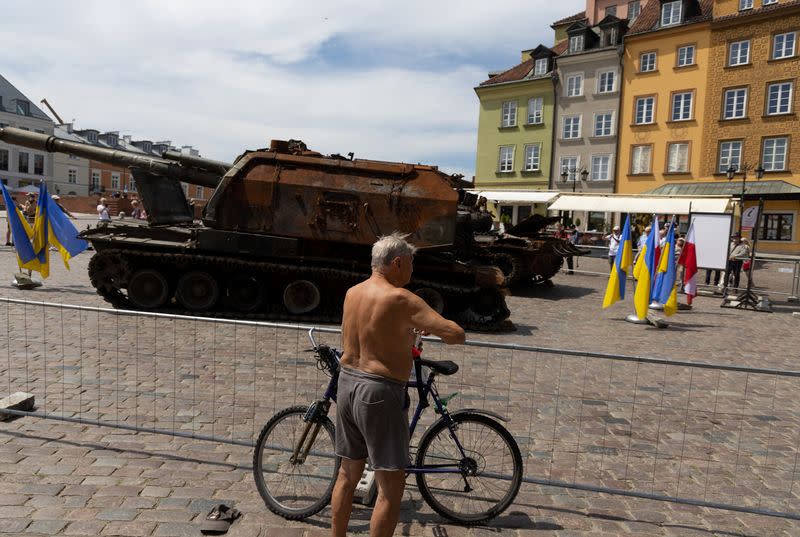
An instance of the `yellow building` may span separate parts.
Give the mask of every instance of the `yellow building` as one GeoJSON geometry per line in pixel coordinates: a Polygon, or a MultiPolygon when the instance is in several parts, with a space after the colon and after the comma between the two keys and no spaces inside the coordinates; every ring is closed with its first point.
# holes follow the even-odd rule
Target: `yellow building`
{"type": "Polygon", "coordinates": [[[617,193],[642,193],[672,182],[686,182],[703,177],[703,153],[701,148],[706,95],[706,77],[709,60],[711,1],[684,0],[672,2],[662,1],[648,2],[625,38],[620,133],[616,188],[617,193]]]}

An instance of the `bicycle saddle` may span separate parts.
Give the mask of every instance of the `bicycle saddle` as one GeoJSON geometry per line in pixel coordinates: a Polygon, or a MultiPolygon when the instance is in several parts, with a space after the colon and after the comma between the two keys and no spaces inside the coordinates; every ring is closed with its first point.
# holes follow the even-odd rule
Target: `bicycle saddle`
{"type": "Polygon", "coordinates": [[[419,360],[421,365],[429,368],[438,373],[446,376],[455,374],[459,368],[457,364],[449,360],[437,361],[420,358],[419,360]]]}

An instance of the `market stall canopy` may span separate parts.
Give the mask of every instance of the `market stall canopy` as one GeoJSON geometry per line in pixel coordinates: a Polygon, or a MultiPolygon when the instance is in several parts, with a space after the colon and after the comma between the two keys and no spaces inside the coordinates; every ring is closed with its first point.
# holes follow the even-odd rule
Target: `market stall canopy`
{"type": "MultiPolygon", "coordinates": [[[[737,198],[741,197],[742,183],[737,176],[734,180],[727,182],[672,183],[663,185],[645,193],[646,195],[671,196],[677,195],[684,196],[701,196],[718,195],[732,196],[737,198]]],[[[745,198],[750,200],[762,198],[772,200],[776,199],[791,200],[800,199],[800,187],[782,180],[772,180],[760,181],[753,180],[745,182],[745,198]]]]}
{"type": "Polygon", "coordinates": [[[559,196],[559,192],[555,191],[517,190],[469,190],[468,192],[484,197],[490,202],[516,205],[525,204],[548,203],[559,196]]]}
{"type": "Polygon", "coordinates": [[[35,194],[39,192],[39,188],[38,186],[30,185],[26,185],[28,186],[21,187],[14,189],[12,189],[14,188],[8,189],[17,193],[33,193],[35,194]]]}
{"type": "Polygon", "coordinates": [[[731,196],[662,196],[640,195],[604,194],[562,194],[557,200],[549,206],[549,210],[562,211],[579,211],[650,214],[648,213],[684,215],[691,212],[714,213],[727,213],[732,211],[731,196]]]}

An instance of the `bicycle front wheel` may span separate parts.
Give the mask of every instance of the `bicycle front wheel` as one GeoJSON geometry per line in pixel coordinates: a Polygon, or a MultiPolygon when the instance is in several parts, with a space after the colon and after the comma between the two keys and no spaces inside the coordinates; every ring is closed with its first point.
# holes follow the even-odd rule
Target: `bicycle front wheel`
{"type": "Polygon", "coordinates": [[[264,427],[255,446],[253,468],[256,485],[268,508],[273,512],[289,520],[298,520],[314,515],[329,504],[341,461],[334,453],[334,427],[327,415],[317,424],[305,422],[303,418],[308,406],[295,406],[283,410],[274,415],[264,427]],[[299,459],[293,456],[305,432],[306,436],[299,459]],[[316,429],[318,429],[304,460],[302,456],[316,429]]]}
{"type": "Polygon", "coordinates": [[[443,418],[434,424],[421,439],[416,459],[416,466],[431,470],[415,475],[421,495],[434,511],[447,518],[466,525],[480,524],[497,516],[510,506],[519,491],[523,472],[523,464],[518,445],[509,432],[499,423],[486,415],[466,412],[452,415],[456,436],[463,449],[463,456],[443,418]],[[452,472],[453,468],[461,471],[452,472]]]}

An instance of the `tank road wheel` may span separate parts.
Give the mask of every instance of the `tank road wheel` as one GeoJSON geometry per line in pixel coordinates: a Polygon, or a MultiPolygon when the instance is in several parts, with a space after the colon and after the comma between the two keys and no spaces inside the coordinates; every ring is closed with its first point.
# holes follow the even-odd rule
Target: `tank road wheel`
{"type": "Polygon", "coordinates": [[[444,311],[445,301],[440,292],[430,287],[423,287],[414,291],[415,294],[421,298],[435,311],[440,314],[444,311]]]}
{"type": "Polygon", "coordinates": [[[91,282],[95,288],[102,292],[109,293],[124,287],[128,280],[129,275],[129,269],[127,263],[123,257],[115,253],[110,253],[98,252],[90,260],[88,270],[91,282]]]}
{"type": "Polygon", "coordinates": [[[293,314],[303,314],[311,312],[319,306],[321,298],[320,290],[316,284],[308,280],[297,280],[287,285],[284,290],[283,297],[284,305],[289,312],[293,314]]]}
{"type": "Polygon", "coordinates": [[[129,280],[127,288],[129,300],[136,306],[143,309],[153,309],[162,306],[167,300],[169,296],[169,286],[167,281],[163,274],[157,270],[153,269],[142,269],[135,272],[129,280]]]}
{"type": "Polygon", "coordinates": [[[237,311],[246,313],[251,312],[259,308],[263,301],[264,297],[264,286],[257,278],[249,276],[238,276],[233,278],[227,286],[227,298],[232,308],[237,311]]]}
{"type": "Polygon", "coordinates": [[[196,311],[205,311],[211,309],[217,301],[219,297],[219,288],[215,278],[206,272],[200,271],[190,271],[181,276],[177,283],[176,296],[178,303],[189,310],[196,311]]]}

